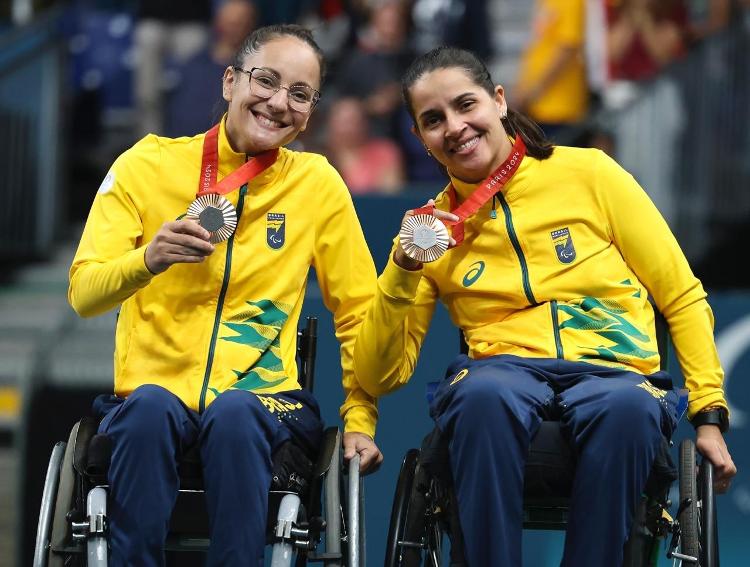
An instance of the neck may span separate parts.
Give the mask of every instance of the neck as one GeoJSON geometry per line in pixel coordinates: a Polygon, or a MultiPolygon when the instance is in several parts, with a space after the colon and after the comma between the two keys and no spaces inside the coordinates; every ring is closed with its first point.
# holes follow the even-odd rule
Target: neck
{"type": "Polygon", "coordinates": [[[243,144],[239,133],[231,121],[229,116],[226,118],[225,127],[226,135],[230,146],[235,153],[243,153],[250,157],[257,155],[259,152],[253,148],[246,144],[243,144]]]}

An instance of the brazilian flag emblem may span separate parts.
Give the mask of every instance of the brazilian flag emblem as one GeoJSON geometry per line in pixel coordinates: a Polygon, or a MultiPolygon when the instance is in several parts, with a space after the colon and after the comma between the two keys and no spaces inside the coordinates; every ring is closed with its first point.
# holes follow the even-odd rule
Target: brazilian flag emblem
{"type": "Polygon", "coordinates": [[[272,212],[267,214],[266,232],[267,234],[267,243],[270,248],[276,250],[281,248],[285,242],[285,213],[274,213],[272,212]]]}

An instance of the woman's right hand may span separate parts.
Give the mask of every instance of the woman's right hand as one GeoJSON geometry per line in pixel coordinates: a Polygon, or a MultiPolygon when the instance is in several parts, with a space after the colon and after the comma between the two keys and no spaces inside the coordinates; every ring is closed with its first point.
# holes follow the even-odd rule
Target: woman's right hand
{"type": "Polygon", "coordinates": [[[200,263],[214,251],[214,245],[209,242],[210,234],[195,221],[186,219],[164,223],[147,247],[144,258],[147,269],[154,274],[159,274],[175,263],[200,263]]]}
{"type": "MultiPolygon", "coordinates": [[[[393,261],[400,267],[406,270],[413,271],[420,270],[424,264],[409,257],[405,252],[400,242],[393,255],[393,261]]],[[[433,208],[432,215],[442,221],[458,222],[458,216],[452,213],[433,208]]],[[[401,225],[409,217],[415,214],[415,210],[408,210],[403,217],[401,225]]],[[[450,235],[448,249],[452,248],[456,246],[456,242],[450,235]]],[[[430,206],[435,207],[435,200],[429,199],[425,206],[430,206]]]]}

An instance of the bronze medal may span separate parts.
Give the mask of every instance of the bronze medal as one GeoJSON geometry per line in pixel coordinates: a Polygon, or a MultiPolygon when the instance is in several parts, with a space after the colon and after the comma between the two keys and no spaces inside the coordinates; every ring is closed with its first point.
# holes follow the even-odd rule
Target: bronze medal
{"type": "Polygon", "coordinates": [[[215,193],[209,193],[196,198],[189,207],[185,218],[197,221],[201,226],[210,233],[210,243],[217,244],[230,238],[234,232],[237,224],[237,215],[235,207],[224,197],[215,193]]]}
{"type": "Polygon", "coordinates": [[[447,229],[443,222],[432,215],[418,214],[406,218],[402,225],[399,237],[401,245],[404,251],[411,259],[425,263],[434,261],[441,257],[448,248],[449,238],[447,229]]]}

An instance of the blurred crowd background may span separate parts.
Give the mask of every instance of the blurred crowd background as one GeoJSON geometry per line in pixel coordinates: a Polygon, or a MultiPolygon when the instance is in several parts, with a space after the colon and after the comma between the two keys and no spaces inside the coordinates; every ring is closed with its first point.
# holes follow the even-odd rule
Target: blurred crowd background
{"type": "MultiPolygon", "coordinates": [[[[65,303],[67,268],[95,192],[113,160],[143,135],[190,136],[208,129],[225,111],[219,81],[244,37],[258,26],[295,21],[312,29],[331,66],[308,130],[292,145],[296,149],[323,153],[340,172],[353,194],[378,266],[382,266],[402,212],[441,190],[445,177],[411,133],[411,122],[401,102],[399,78],[414,56],[443,43],[475,50],[487,62],[495,82],[504,85],[510,106],[533,117],[557,144],[599,147],[613,156],[640,181],[668,221],[698,275],[710,290],[747,290],[750,284],[746,243],[750,242],[750,0],[148,0],[1,0],[0,11],[0,449],[0,485],[10,486],[0,499],[0,565],[27,565],[28,534],[18,535],[17,524],[36,514],[35,487],[44,466],[33,462],[30,438],[53,428],[49,421],[68,422],[61,416],[83,411],[90,398],[68,396],[71,387],[101,391],[111,384],[112,316],[89,322],[76,321],[65,303]],[[42,412],[47,421],[39,426],[33,412],[42,412]],[[47,391],[43,404],[34,396],[47,391]]],[[[731,310],[731,321],[750,311],[750,300],[741,299],[731,310]]],[[[746,490],[743,510],[750,515],[750,489],[746,490]]],[[[43,436],[44,460],[51,444],[43,436]]],[[[50,440],[64,437],[55,430],[50,440]]]]}

